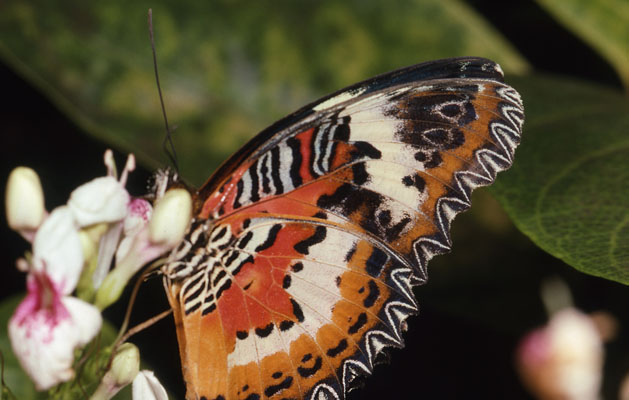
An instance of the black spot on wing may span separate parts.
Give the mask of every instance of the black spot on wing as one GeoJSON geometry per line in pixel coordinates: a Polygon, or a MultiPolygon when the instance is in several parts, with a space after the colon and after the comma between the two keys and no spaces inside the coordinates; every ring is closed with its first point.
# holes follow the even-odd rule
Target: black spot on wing
{"type": "Polygon", "coordinates": [[[315,374],[321,369],[322,365],[322,358],[318,355],[312,367],[306,367],[300,366],[296,369],[300,375],[305,378],[309,377],[315,374]]]}
{"type": "Polygon", "coordinates": [[[339,120],[334,132],[333,140],[338,141],[347,142],[350,137],[350,131],[349,127],[350,117],[346,116],[339,120]]]}
{"type": "Polygon", "coordinates": [[[373,159],[381,159],[382,155],[381,151],[376,148],[368,142],[362,141],[358,141],[353,143],[355,149],[352,154],[353,158],[358,158],[367,157],[373,159]]]}
{"type": "Polygon", "coordinates": [[[292,271],[295,272],[300,272],[304,267],[302,262],[297,262],[291,266],[292,271]]]}
{"type": "Polygon", "coordinates": [[[271,227],[267,236],[266,240],[255,248],[255,252],[259,252],[268,248],[272,246],[277,238],[277,234],[278,234],[282,227],[282,225],[280,224],[276,224],[271,227]]]}
{"type": "Polygon", "coordinates": [[[276,394],[282,391],[283,390],[287,389],[291,386],[293,381],[293,377],[291,376],[287,376],[283,381],[278,384],[269,386],[265,389],[264,393],[267,397],[271,397],[276,394]]]}
{"type": "Polygon", "coordinates": [[[242,330],[244,331],[238,331],[237,330],[236,335],[238,339],[243,340],[247,338],[249,334],[248,331],[242,330]]]}
{"type": "Polygon", "coordinates": [[[293,299],[291,297],[290,301],[292,305],[294,317],[295,316],[299,322],[303,322],[305,317],[304,316],[303,312],[300,305],[293,299]]]}
{"type": "Polygon", "coordinates": [[[294,245],[294,249],[301,254],[305,255],[309,254],[309,247],[310,247],[321,242],[325,239],[327,232],[326,227],[322,226],[317,226],[315,229],[315,233],[311,236],[301,241],[294,245]]]}
{"type": "Polygon", "coordinates": [[[367,322],[367,317],[366,313],[362,312],[364,313],[360,313],[355,323],[349,327],[348,332],[350,334],[354,334],[358,332],[367,322]]]}
{"type": "Polygon", "coordinates": [[[377,247],[373,247],[373,250],[370,256],[366,262],[366,271],[370,276],[374,277],[378,277],[380,274],[388,259],[386,253],[377,247]]]}
{"type": "Polygon", "coordinates": [[[417,173],[416,173],[412,175],[403,176],[402,182],[405,186],[409,187],[413,186],[417,189],[419,193],[423,193],[426,184],[424,179],[417,173]]]}
{"type": "Polygon", "coordinates": [[[281,322],[279,327],[281,331],[285,331],[291,328],[294,324],[294,322],[290,320],[285,320],[281,322]]]}
{"type": "Polygon", "coordinates": [[[357,250],[357,245],[358,244],[354,243],[350,250],[346,253],[345,258],[345,262],[349,262],[350,261],[357,250]]]}
{"type": "Polygon", "coordinates": [[[274,324],[273,323],[269,323],[268,325],[263,328],[255,328],[255,331],[256,335],[262,338],[269,336],[272,332],[274,328],[274,324]]]}
{"type": "Polygon", "coordinates": [[[327,214],[324,212],[317,212],[312,216],[313,218],[324,219],[324,220],[327,219],[327,214]]]}
{"type": "Polygon", "coordinates": [[[282,287],[283,289],[287,289],[290,287],[291,283],[291,279],[292,279],[290,275],[285,275],[283,279],[282,287]]]}
{"type": "Polygon", "coordinates": [[[369,291],[367,296],[363,301],[363,305],[367,308],[368,308],[374,305],[380,295],[380,290],[378,286],[374,281],[375,280],[370,280],[368,284],[368,287],[369,291]]]}
{"type": "Polygon", "coordinates": [[[362,185],[368,181],[369,179],[369,174],[367,173],[365,163],[361,162],[362,163],[356,163],[352,165],[353,178],[353,182],[358,185],[362,185]]]}
{"type": "Polygon", "coordinates": [[[338,344],[338,345],[334,347],[327,350],[326,354],[331,357],[335,357],[344,351],[348,346],[347,340],[345,339],[341,339],[338,344]]]}

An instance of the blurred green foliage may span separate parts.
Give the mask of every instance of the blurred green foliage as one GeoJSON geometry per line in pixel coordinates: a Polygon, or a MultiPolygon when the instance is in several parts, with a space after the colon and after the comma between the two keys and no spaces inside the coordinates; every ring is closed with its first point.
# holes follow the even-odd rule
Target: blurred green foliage
{"type": "Polygon", "coordinates": [[[606,0],[602,1],[582,0],[536,0],[541,5],[568,29],[580,37],[600,53],[616,70],[625,87],[629,90],[629,3],[625,0],[606,0]]]}
{"type": "Polygon", "coordinates": [[[0,4],[0,56],[43,90],[56,104],[89,133],[110,144],[134,153],[153,168],[160,165],[163,128],[153,69],[147,26],[147,9],[152,6],[159,66],[169,119],[177,126],[175,138],[184,177],[194,184],[200,185],[220,163],[239,146],[271,122],[331,91],[388,70],[432,59],[472,54],[497,60],[509,72],[524,72],[529,64],[488,23],[459,1],[432,0],[419,2],[338,1],[177,2],[117,1],[84,3],[75,1],[30,3],[19,1],[7,1],[0,4]]]}

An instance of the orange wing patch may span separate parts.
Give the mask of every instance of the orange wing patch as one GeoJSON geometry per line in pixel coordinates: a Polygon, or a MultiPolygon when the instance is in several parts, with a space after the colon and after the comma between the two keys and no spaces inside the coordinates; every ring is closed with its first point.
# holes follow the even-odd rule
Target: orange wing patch
{"type": "Polygon", "coordinates": [[[289,399],[343,399],[357,377],[370,374],[389,348],[402,348],[406,318],[418,312],[411,286],[425,282],[427,260],[450,249],[449,229],[452,218],[469,207],[472,189],[492,183],[497,173],[509,167],[519,140],[524,111],[517,92],[503,83],[499,68],[488,60],[472,59],[440,61],[412,67],[364,82],[298,112],[264,132],[232,158],[239,164],[228,163],[201,189],[195,202],[197,215],[183,243],[172,253],[164,272],[177,329],[188,399],[224,400],[289,399]]]}

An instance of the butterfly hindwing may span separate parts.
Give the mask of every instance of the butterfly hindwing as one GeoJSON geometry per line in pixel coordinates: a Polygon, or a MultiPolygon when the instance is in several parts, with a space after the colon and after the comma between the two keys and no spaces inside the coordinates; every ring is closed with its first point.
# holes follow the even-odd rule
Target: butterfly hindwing
{"type": "Polygon", "coordinates": [[[497,172],[510,167],[519,139],[524,112],[517,92],[503,83],[499,67],[486,59],[469,58],[437,61],[400,70],[360,83],[309,105],[262,132],[234,156],[200,189],[196,198],[197,214],[184,242],[174,251],[165,270],[169,298],[174,308],[188,398],[225,399],[340,399],[387,354],[383,349],[403,346],[402,332],[407,317],[418,311],[411,286],[426,281],[426,261],[450,248],[449,225],[455,214],[468,208],[472,189],[492,183],[497,172]]]}

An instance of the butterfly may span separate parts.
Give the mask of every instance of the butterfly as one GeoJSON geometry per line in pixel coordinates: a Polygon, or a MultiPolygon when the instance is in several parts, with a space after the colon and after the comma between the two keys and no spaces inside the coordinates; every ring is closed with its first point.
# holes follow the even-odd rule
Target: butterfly
{"type": "Polygon", "coordinates": [[[173,250],[163,270],[167,295],[173,310],[188,399],[219,400],[295,399],[324,400],[341,399],[385,357],[388,349],[403,347],[406,319],[418,311],[412,287],[426,283],[428,259],[450,250],[449,224],[456,214],[469,208],[472,189],[493,183],[497,173],[510,167],[520,137],[524,114],[520,95],[504,82],[500,65],[486,59],[468,57],[427,62],[384,74],[341,90],[304,107],[262,131],[224,163],[194,195],[194,216],[183,242],[173,250]]]}

